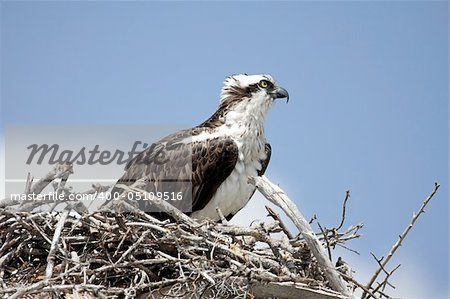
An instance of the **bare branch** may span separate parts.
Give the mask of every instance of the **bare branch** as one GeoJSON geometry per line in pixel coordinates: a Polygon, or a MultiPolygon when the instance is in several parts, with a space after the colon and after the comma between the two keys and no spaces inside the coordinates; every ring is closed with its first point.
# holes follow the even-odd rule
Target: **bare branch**
{"type": "Polygon", "coordinates": [[[323,236],[326,243],[326,246],[328,254],[329,260],[332,261],[332,259],[331,248],[330,243],[328,239],[328,231],[323,229],[319,222],[318,223],[319,228],[321,231],[323,236]]]}
{"type": "Polygon", "coordinates": [[[379,284],[379,286],[374,289],[374,293],[379,292],[380,287],[384,292],[384,290],[386,285],[388,285],[393,288],[395,289],[395,286],[388,282],[389,279],[392,275],[401,265],[402,264],[398,264],[393,270],[388,273],[386,273],[386,276],[383,282],[379,284]]]}
{"type": "Polygon", "coordinates": [[[337,230],[341,229],[345,221],[346,211],[346,206],[347,202],[350,197],[350,191],[348,190],[347,189],[346,194],[343,204],[342,211],[342,217],[341,221],[339,225],[336,229],[337,230]]]}
{"type": "Polygon", "coordinates": [[[24,193],[27,194],[31,193],[30,192],[33,181],[33,176],[32,178],[30,172],[29,174],[28,172],[27,177],[24,193]]]}
{"type": "Polygon", "coordinates": [[[363,290],[365,292],[371,297],[375,299],[377,299],[377,296],[369,289],[365,286],[361,284],[357,281],[351,277],[345,274],[341,274],[344,278],[346,280],[352,283],[363,290]]]}
{"type": "Polygon", "coordinates": [[[66,163],[62,164],[59,164],[55,166],[53,170],[48,173],[47,174],[44,178],[42,178],[33,185],[30,191],[31,194],[40,194],[44,188],[48,185],[54,180],[58,178],[62,178],[65,177],[70,174],[73,173],[73,167],[71,163],[66,163]]]}
{"type": "Polygon", "coordinates": [[[65,209],[60,215],[60,218],[55,228],[55,232],[52,240],[51,245],[48,256],[47,257],[47,264],[45,273],[45,277],[46,279],[50,279],[52,277],[54,264],[55,260],[55,254],[58,243],[60,239],[62,230],[64,226],[64,224],[69,213],[69,210],[65,209]]]}
{"type": "Polygon", "coordinates": [[[221,220],[221,223],[225,225],[229,224],[228,223],[228,222],[222,212],[219,207],[216,207],[216,210],[221,220]]]}
{"type": "Polygon", "coordinates": [[[280,227],[289,239],[293,239],[294,237],[282,220],[279,214],[274,211],[273,209],[266,205],[265,207],[271,217],[279,223],[280,227]]]}
{"type": "MultiPolygon", "coordinates": [[[[174,206],[163,200],[150,200],[148,202],[156,207],[161,211],[168,214],[178,221],[188,223],[191,225],[197,225],[196,221],[185,214],[178,209],[174,206]]],[[[129,186],[121,184],[118,184],[117,186],[128,192],[132,192],[134,194],[137,192],[143,194],[148,198],[152,198],[151,194],[144,190],[133,186],[129,186]]]]}
{"type": "MultiPolygon", "coordinates": [[[[397,250],[401,245],[403,241],[419,217],[424,212],[427,205],[439,189],[440,185],[436,182],[432,191],[428,196],[423,202],[418,211],[413,216],[410,222],[391,249],[387,255],[380,263],[379,268],[375,272],[366,287],[368,289],[370,289],[380,273],[393,256],[397,250]]],[[[367,293],[363,293],[362,297],[363,299],[367,293]]]]}

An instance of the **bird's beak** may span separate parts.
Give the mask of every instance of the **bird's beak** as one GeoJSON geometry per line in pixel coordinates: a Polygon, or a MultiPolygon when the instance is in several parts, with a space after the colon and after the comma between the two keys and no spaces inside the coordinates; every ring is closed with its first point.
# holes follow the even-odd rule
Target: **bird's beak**
{"type": "Polygon", "coordinates": [[[289,99],[289,94],[287,90],[281,87],[277,86],[275,86],[273,90],[269,93],[272,95],[273,99],[279,99],[286,98],[288,103],[289,99]]]}

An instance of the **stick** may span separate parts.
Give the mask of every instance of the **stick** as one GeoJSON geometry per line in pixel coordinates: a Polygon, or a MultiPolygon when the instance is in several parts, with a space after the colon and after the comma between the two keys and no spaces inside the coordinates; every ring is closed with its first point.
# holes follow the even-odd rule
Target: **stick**
{"type": "Polygon", "coordinates": [[[331,262],[332,262],[331,246],[330,245],[328,238],[328,231],[324,230],[318,221],[319,230],[320,229],[321,231],[327,246],[328,257],[331,262]]]}
{"type": "Polygon", "coordinates": [[[343,203],[342,211],[342,215],[341,222],[337,228],[335,229],[338,230],[343,227],[343,225],[345,221],[346,211],[346,206],[347,202],[350,197],[350,192],[348,189],[346,192],[346,196],[343,203]]]}
{"type": "Polygon", "coordinates": [[[63,163],[65,164],[59,164],[55,166],[53,170],[48,173],[47,174],[44,178],[42,178],[37,182],[33,186],[30,191],[31,194],[37,194],[41,193],[44,188],[54,180],[54,179],[63,177],[66,175],[73,173],[73,171],[72,164],[68,163],[63,163]]]}
{"type": "Polygon", "coordinates": [[[33,181],[33,177],[31,177],[31,175],[28,171],[26,185],[25,184],[25,189],[24,193],[26,194],[30,193],[31,188],[33,181]]]}
{"type": "Polygon", "coordinates": [[[228,221],[227,221],[219,207],[216,207],[216,210],[221,220],[221,223],[225,225],[228,225],[228,221]]]}
{"type": "Polygon", "coordinates": [[[383,282],[376,287],[373,292],[375,293],[379,291],[380,288],[384,291],[386,284],[395,289],[395,286],[394,286],[388,281],[392,274],[402,265],[400,264],[391,271],[392,272],[386,273],[386,276],[383,282]]]}
{"type": "MultiPolygon", "coordinates": [[[[186,223],[192,225],[197,225],[196,221],[191,218],[169,203],[163,200],[155,200],[157,199],[148,201],[150,205],[151,204],[156,207],[163,212],[168,214],[180,222],[186,223]]],[[[129,186],[121,184],[117,184],[116,186],[121,188],[128,192],[136,193],[137,192],[143,194],[147,196],[147,198],[152,198],[151,194],[144,190],[133,186],[129,186]]]]}
{"type": "Polygon", "coordinates": [[[288,229],[282,220],[278,213],[276,213],[273,209],[268,206],[265,206],[265,207],[269,214],[274,220],[278,221],[280,227],[286,235],[287,236],[289,240],[293,239],[294,237],[290,231],[288,229]]]}
{"type": "Polygon", "coordinates": [[[58,222],[55,228],[55,233],[54,233],[50,248],[49,253],[47,257],[47,264],[45,273],[45,277],[47,280],[51,278],[53,273],[53,269],[55,260],[55,254],[61,234],[64,224],[69,213],[69,210],[65,209],[62,213],[58,222]]]}
{"type": "MultiPolygon", "coordinates": [[[[370,289],[380,273],[386,265],[390,260],[399,247],[401,246],[402,242],[421,214],[424,213],[424,209],[433,197],[438,190],[440,186],[437,182],[435,182],[433,191],[431,192],[422,204],[417,213],[413,214],[413,216],[410,222],[403,232],[399,237],[399,238],[387,255],[386,258],[380,261],[380,267],[376,271],[367,285],[367,289],[370,289]]],[[[366,294],[364,292],[361,298],[365,298],[366,294]]]]}
{"type": "MultiPolygon", "coordinates": [[[[58,164],[49,172],[44,177],[39,180],[32,186],[34,178],[28,173],[25,189],[25,194],[29,194],[34,195],[39,194],[55,179],[64,177],[70,175],[73,171],[72,164],[68,163],[58,164]]],[[[0,208],[3,208],[19,204],[24,205],[27,203],[20,201],[12,200],[12,198],[6,198],[0,200],[0,208]]],[[[36,206],[30,205],[34,208],[36,206]]],[[[36,203],[36,201],[33,202],[36,203]]]]}
{"type": "Polygon", "coordinates": [[[295,224],[304,238],[325,275],[333,289],[347,296],[352,296],[346,284],[336,269],[331,263],[324,248],[312,229],[310,225],[300,212],[296,205],[291,201],[281,188],[271,182],[264,176],[260,176],[256,177],[250,177],[249,182],[255,186],[268,200],[281,208],[295,224]]]}
{"type": "Polygon", "coordinates": [[[345,274],[341,274],[346,280],[352,283],[366,292],[371,297],[377,299],[377,298],[368,288],[361,284],[350,276],[345,274]]]}

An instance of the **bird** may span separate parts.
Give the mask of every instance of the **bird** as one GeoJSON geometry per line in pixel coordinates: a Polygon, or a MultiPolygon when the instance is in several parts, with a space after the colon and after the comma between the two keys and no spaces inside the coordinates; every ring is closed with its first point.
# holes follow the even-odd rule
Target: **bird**
{"type": "MultiPolygon", "coordinates": [[[[264,175],[271,157],[272,149],[264,134],[264,126],[266,115],[276,99],[284,99],[289,102],[289,93],[274,80],[272,76],[265,74],[252,75],[236,74],[226,78],[221,89],[218,109],[205,121],[194,127],[176,132],[150,145],[127,163],[124,174],[112,189],[111,194],[120,194],[124,193],[123,185],[132,185],[138,181],[144,182],[141,188],[152,194],[174,195],[176,190],[176,195],[184,200],[183,204],[179,204],[190,217],[199,220],[209,219],[216,222],[223,219],[229,220],[248,203],[255,191],[255,187],[248,183],[248,177],[264,175]],[[189,206],[186,210],[186,201],[189,206]]],[[[175,205],[171,197],[170,203],[175,205]]]]}

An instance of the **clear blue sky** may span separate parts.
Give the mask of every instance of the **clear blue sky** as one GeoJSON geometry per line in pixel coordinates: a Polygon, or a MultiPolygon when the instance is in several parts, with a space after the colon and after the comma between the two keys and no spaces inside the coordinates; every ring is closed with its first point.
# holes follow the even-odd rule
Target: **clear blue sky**
{"type": "MultiPolygon", "coordinates": [[[[442,184],[441,190],[411,233],[397,255],[396,262],[401,262],[400,277],[414,272],[441,297],[448,293],[449,213],[448,46],[448,2],[420,2],[212,2],[3,2],[1,6],[1,125],[13,123],[42,124],[199,124],[217,108],[219,91],[225,76],[237,73],[270,73],[290,92],[291,100],[287,105],[281,101],[274,106],[267,120],[266,131],[274,151],[267,175],[282,186],[299,204],[305,215],[317,214],[324,226],[334,225],[339,221],[345,190],[350,189],[353,193],[348,208],[347,223],[365,222],[364,237],[348,245],[359,251],[371,270],[377,268],[370,255],[370,250],[380,256],[388,251],[436,181],[442,184]]],[[[397,281],[397,289],[404,289],[420,282],[406,279],[397,281]]]]}

